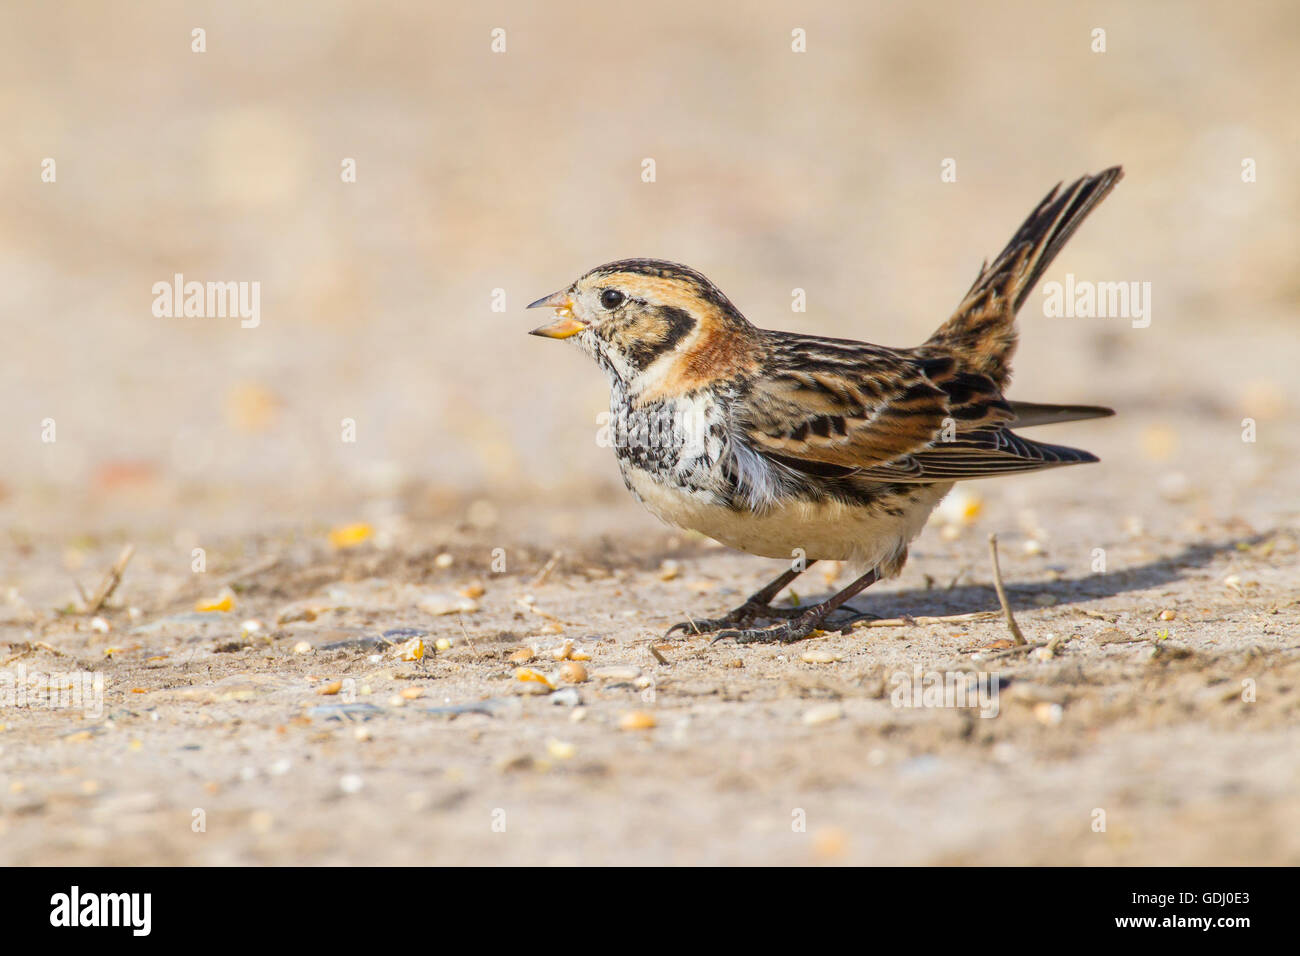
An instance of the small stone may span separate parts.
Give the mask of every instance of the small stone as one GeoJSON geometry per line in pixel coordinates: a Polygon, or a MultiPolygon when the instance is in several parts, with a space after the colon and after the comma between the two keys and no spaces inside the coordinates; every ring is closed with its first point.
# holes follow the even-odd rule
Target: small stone
{"type": "Polygon", "coordinates": [[[841,719],[843,715],[843,709],[840,703],[829,703],[812,707],[804,712],[801,719],[803,724],[807,726],[815,726],[835,721],[841,719]]]}
{"type": "Polygon", "coordinates": [[[550,700],[552,704],[569,707],[578,707],[581,702],[581,698],[577,690],[571,686],[557,691],[551,695],[550,700]]]}
{"type": "Polygon", "coordinates": [[[681,568],[677,561],[669,559],[662,562],[659,569],[658,575],[661,581],[671,581],[679,576],[681,568]]]}
{"type": "Polygon", "coordinates": [[[354,774],[347,774],[340,778],[339,785],[342,792],[349,795],[358,793],[364,788],[364,782],[361,776],[354,774]]]}
{"type": "Polygon", "coordinates": [[[435,642],[435,649],[440,652],[444,652],[450,650],[452,646],[452,643],[450,639],[444,637],[442,638],[438,638],[435,642]]]}
{"type": "Polygon", "coordinates": [[[1158,619],[1162,621],[1173,621],[1176,617],[1176,612],[1171,609],[1164,609],[1159,612],[1158,619]]]}
{"type": "Polygon", "coordinates": [[[534,660],[536,656],[536,652],[534,648],[530,646],[525,646],[517,649],[508,656],[508,661],[512,663],[521,664],[528,663],[534,660]]]}
{"type": "Polygon", "coordinates": [[[655,727],[657,722],[654,715],[645,711],[632,711],[621,715],[618,726],[620,730],[626,731],[651,729],[655,727]]]}
{"type": "Polygon", "coordinates": [[[838,656],[831,652],[824,650],[810,650],[802,653],[800,659],[806,663],[822,664],[833,663],[840,659],[838,656]]]}
{"type": "Polygon", "coordinates": [[[329,696],[336,695],[342,690],[343,684],[342,680],[335,680],[323,686],[316,691],[317,695],[329,696]]]}
{"type": "Polygon", "coordinates": [[[576,755],[576,747],[573,743],[552,738],[548,740],[546,746],[548,755],[557,760],[567,760],[576,755]]]}
{"type": "Polygon", "coordinates": [[[313,646],[308,642],[304,640],[296,643],[293,648],[293,653],[300,655],[310,654],[313,650],[313,646]]]}
{"type": "Polygon", "coordinates": [[[562,666],[560,670],[560,678],[567,683],[582,683],[588,680],[588,673],[586,668],[582,663],[575,661],[566,661],[562,666]]]}
{"type": "Polygon", "coordinates": [[[1064,709],[1059,703],[1040,702],[1034,706],[1033,712],[1036,719],[1041,723],[1047,726],[1059,725],[1063,721],[1064,709]]]}
{"type": "Polygon", "coordinates": [[[472,613],[479,610],[479,605],[472,599],[448,594],[430,593],[420,599],[417,605],[419,609],[433,615],[438,616],[456,613],[472,613]]]}
{"type": "Polygon", "coordinates": [[[641,675],[641,669],[634,666],[612,666],[599,668],[591,672],[591,677],[603,680],[626,681],[632,681],[641,675]]]}
{"type": "Polygon", "coordinates": [[[434,560],[434,566],[439,569],[446,569],[451,567],[454,563],[454,556],[446,551],[437,555],[434,560]]]}

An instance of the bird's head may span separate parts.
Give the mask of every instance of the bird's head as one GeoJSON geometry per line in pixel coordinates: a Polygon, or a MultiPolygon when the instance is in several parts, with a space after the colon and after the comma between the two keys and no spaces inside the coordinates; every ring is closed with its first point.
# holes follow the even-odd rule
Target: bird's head
{"type": "Polygon", "coordinates": [[[528,308],[553,308],[554,320],[531,331],[533,335],[572,340],[635,393],[653,384],[680,393],[703,376],[717,375],[747,355],[753,328],[720,290],[698,271],[663,260],[631,259],[609,263],[589,271],[565,289],[530,304],[528,308]]]}

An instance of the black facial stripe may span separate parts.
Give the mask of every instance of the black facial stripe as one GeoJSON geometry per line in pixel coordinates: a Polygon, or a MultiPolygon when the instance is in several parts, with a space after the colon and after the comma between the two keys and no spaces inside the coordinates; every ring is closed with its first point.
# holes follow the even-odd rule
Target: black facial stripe
{"type": "Polygon", "coordinates": [[[661,341],[637,341],[626,348],[625,354],[629,363],[636,368],[644,369],[662,354],[674,348],[694,328],[695,320],[689,313],[684,310],[672,307],[656,307],[653,314],[667,323],[667,328],[661,341]]]}
{"type": "Polygon", "coordinates": [[[592,271],[593,276],[607,276],[621,273],[676,280],[689,286],[693,294],[700,299],[713,305],[725,314],[743,320],[743,316],[718,288],[702,274],[691,268],[662,260],[646,259],[629,259],[606,264],[592,271]]]}

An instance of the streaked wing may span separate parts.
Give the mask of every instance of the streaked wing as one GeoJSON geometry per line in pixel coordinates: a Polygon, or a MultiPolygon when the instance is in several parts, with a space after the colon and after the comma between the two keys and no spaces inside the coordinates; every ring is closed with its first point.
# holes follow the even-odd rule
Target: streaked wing
{"type": "Polygon", "coordinates": [[[988,377],[961,369],[954,358],[929,349],[917,351],[895,350],[863,343],[780,333],[767,333],[770,350],[766,371],[736,402],[732,414],[744,441],[769,460],[802,473],[830,479],[854,475],[871,480],[920,483],[982,477],[1096,460],[1086,452],[1033,442],[1011,433],[1007,428],[1017,414],[988,377]]]}
{"type": "Polygon", "coordinates": [[[858,469],[882,464],[928,448],[944,433],[1010,420],[1011,411],[988,379],[959,371],[950,357],[919,357],[908,353],[862,343],[780,333],[767,333],[770,348],[767,369],[736,404],[735,418],[744,436],[757,451],[783,460],[858,469]]]}
{"type": "Polygon", "coordinates": [[[1005,428],[986,428],[963,434],[951,443],[940,443],[929,449],[886,464],[861,470],[856,474],[865,478],[902,483],[969,479],[1032,471],[1065,465],[1098,461],[1095,456],[1083,450],[1031,441],[1015,434],[1005,428]]]}

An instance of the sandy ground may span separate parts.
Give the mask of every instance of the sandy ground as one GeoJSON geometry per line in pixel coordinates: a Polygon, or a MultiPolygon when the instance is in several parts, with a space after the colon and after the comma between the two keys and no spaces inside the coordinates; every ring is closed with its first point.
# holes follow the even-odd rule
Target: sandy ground
{"type": "MultiPolygon", "coordinates": [[[[600,532],[559,539],[551,528],[575,509],[559,500],[433,509],[413,498],[399,520],[374,524],[371,539],[343,548],[320,526],[233,537],[207,550],[204,574],[177,568],[177,542],[142,540],[98,627],[84,614],[58,612],[52,604],[74,578],[92,590],[126,538],[108,536],[55,555],[37,540],[6,544],[8,670],[97,672],[105,681],[102,715],[45,707],[7,708],[0,740],[0,855],[5,863],[1176,863],[1295,863],[1300,860],[1300,555],[1293,491],[1265,481],[1241,495],[1190,479],[1142,481],[1150,465],[1122,459],[1093,469],[982,483],[923,534],[903,575],[854,602],[885,621],[787,646],[712,645],[703,637],[660,639],[671,622],[732,606],[779,567],[657,528],[622,497],[590,501],[579,520],[600,532]],[[996,674],[996,716],[974,707],[900,706],[898,675],[996,674]],[[999,615],[934,622],[925,618],[997,610],[985,538],[1000,530],[1004,578],[1032,651],[1015,650],[999,615]],[[551,655],[571,640],[586,677],[551,655]],[[421,635],[424,657],[401,660],[410,636],[421,635]],[[517,677],[522,668],[551,678],[558,689],[517,677]],[[231,611],[195,611],[225,593],[231,611]],[[1216,511],[1225,494],[1239,498],[1240,511],[1216,511]],[[1093,572],[1097,547],[1105,550],[1105,573],[1093,572]]],[[[1082,428],[1110,445],[1141,444],[1141,428],[1120,418],[1082,428]]],[[[798,600],[829,588],[824,566],[811,567],[798,600]]],[[[1294,456],[1294,433],[1263,455],[1294,456]]]]}

